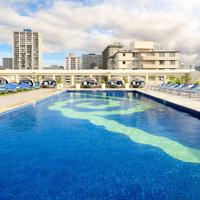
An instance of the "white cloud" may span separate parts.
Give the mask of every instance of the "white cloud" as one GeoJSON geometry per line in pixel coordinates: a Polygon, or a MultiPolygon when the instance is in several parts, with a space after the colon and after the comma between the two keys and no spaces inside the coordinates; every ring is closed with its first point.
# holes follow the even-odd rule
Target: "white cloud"
{"type": "MultiPolygon", "coordinates": [[[[118,0],[105,0],[95,4],[87,5],[78,1],[58,0],[53,2],[51,6],[47,8],[42,8],[33,13],[28,9],[27,17],[20,15],[18,9],[13,9],[11,5],[21,2],[20,0],[10,0],[3,4],[0,2],[0,24],[4,25],[0,27],[0,43],[11,43],[12,31],[27,27],[42,33],[45,52],[70,51],[101,52],[106,45],[116,41],[120,41],[126,45],[130,42],[137,39],[144,40],[153,40],[160,44],[163,48],[181,50],[184,56],[185,60],[199,64],[200,46],[200,28],[199,15],[197,11],[200,5],[199,0],[192,0],[188,1],[180,0],[128,0],[124,1],[118,0]]],[[[32,0],[32,2],[37,1],[38,0],[32,0]]]]}

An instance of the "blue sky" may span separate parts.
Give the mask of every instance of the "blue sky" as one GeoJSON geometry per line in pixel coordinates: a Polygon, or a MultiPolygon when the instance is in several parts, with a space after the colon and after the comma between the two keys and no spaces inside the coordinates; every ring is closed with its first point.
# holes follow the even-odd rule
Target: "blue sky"
{"type": "Polygon", "coordinates": [[[5,1],[0,1],[0,9],[1,13],[0,18],[0,57],[8,57],[12,56],[12,32],[15,30],[20,30],[24,28],[32,28],[32,30],[40,32],[42,36],[43,62],[44,66],[48,66],[52,64],[64,65],[64,57],[70,52],[75,53],[80,56],[83,53],[100,53],[107,45],[117,41],[123,43],[127,49],[132,41],[137,40],[152,40],[159,44],[164,49],[172,49],[181,51],[183,61],[192,64],[200,64],[200,30],[199,15],[196,9],[200,7],[200,1],[196,0],[128,0],[124,1],[120,0],[27,0],[7,0],[5,1]]]}

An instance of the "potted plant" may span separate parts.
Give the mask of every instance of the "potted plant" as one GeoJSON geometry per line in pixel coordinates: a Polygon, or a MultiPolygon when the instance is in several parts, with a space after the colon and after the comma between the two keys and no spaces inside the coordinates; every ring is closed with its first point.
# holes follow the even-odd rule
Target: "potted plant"
{"type": "Polygon", "coordinates": [[[57,80],[57,89],[62,89],[64,87],[62,82],[59,78],[59,80],[57,80]]]}
{"type": "Polygon", "coordinates": [[[129,89],[129,83],[128,79],[124,79],[125,85],[125,89],[129,89]]]}

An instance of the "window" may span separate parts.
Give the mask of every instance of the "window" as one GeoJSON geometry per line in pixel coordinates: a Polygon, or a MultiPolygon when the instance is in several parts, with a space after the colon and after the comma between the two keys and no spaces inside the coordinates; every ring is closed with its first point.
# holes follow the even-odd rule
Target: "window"
{"type": "Polygon", "coordinates": [[[134,57],[138,57],[137,56],[135,53],[132,53],[133,58],[134,57]]]}
{"type": "Polygon", "coordinates": [[[159,65],[164,65],[165,63],[166,62],[162,60],[158,62],[161,64],[159,65]]]}
{"type": "Polygon", "coordinates": [[[175,60],[171,60],[173,61],[170,61],[171,65],[175,65],[175,60]]]}
{"type": "Polygon", "coordinates": [[[124,62],[123,60],[123,64],[126,64],[125,60],[124,62]]]}
{"type": "Polygon", "coordinates": [[[159,55],[160,57],[164,57],[165,55],[165,53],[164,52],[160,52],[159,55]]]}
{"type": "Polygon", "coordinates": [[[153,52],[149,52],[145,54],[148,56],[155,56],[155,53],[153,52]]]}
{"type": "Polygon", "coordinates": [[[175,52],[170,52],[170,57],[175,57],[175,52]]]}
{"type": "Polygon", "coordinates": [[[125,52],[124,54],[123,52],[123,56],[126,56],[125,52]]]}

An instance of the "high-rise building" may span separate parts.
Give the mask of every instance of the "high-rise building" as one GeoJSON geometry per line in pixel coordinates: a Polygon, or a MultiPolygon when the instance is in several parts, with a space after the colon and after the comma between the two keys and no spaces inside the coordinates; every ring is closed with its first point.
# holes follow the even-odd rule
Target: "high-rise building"
{"type": "Polygon", "coordinates": [[[68,57],[65,58],[65,69],[68,70],[80,70],[81,62],[81,58],[76,56],[75,54],[70,53],[68,57]]]}
{"type": "Polygon", "coordinates": [[[3,68],[4,69],[13,69],[13,58],[2,58],[3,68]]]}
{"type": "Polygon", "coordinates": [[[103,50],[102,55],[102,68],[104,69],[108,69],[110,68],[108,58],[112,56],[117,52],[121,50],[122,50],[123,46],[121,43],[115,43],[111,45],[109,45],[103,50]]]}
{"type": "Polygon", "coordinates": [[[18,32],[18,31],[13,33],[13,50],[14,56],[13,69],[24,69],[22,70],[29,69],[41,69],[42,52],[41,51],[41,40],[40,33],[36,32],[32,32],[32,30],[30,29],[25,29],[22,31],[18,32]]]}
{"type": "Polygon", "coordinates": [[[179,51],[171,50],[162,50],[154,49],[154,45],[153,42],[138,41],[130,45],[133,47],[128,51],[124,51],[126,50],[116,52],[114,55],[108,58],[108,61],[110,69],[176,69],[180,68],[180,53],[179,51]]]}
{"type": "Polygon", "coordinates": [[[83,54],[82,57],[82,64],[81,69],[101,69],[102,67],[102,55],[90,54],[83,54]]]}

